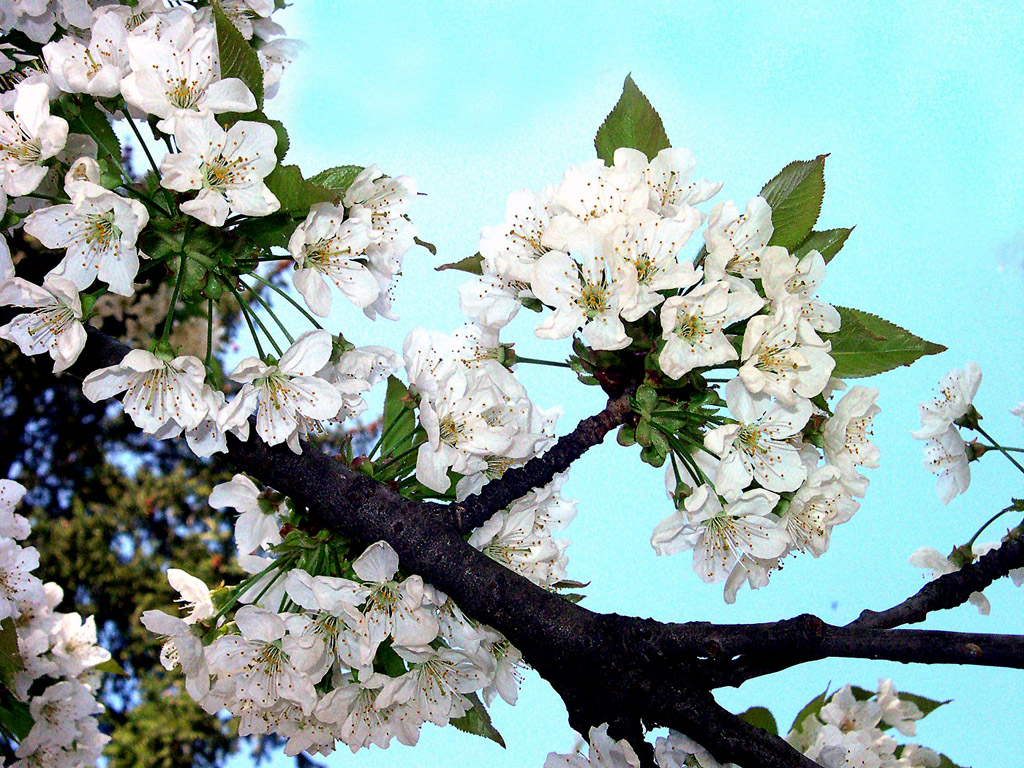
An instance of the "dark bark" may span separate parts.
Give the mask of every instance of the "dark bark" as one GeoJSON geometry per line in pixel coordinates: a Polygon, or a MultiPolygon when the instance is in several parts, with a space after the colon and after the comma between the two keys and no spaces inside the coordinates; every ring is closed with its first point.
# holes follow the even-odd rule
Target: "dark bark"
{"type": "MultiPolygon", "coordinates": [[[[834,627],[813,616],[752,625],[666,624],[647,619],[594,613],[536,586],[467,545],[463,534],[536,485],[544,484],[596,443],[628,414],[628,395],[613,398],[605,410],[584,422],[542,457],[490,484],[472,504],[448,505],[415,502],[307,445],[300,456],[282,446],[270,447],[255,437],[244,443],[230,436],[228,462],[307,508],[311,523],[364,543],[386,540],[397,552],[405,570],[417,574],[452,597],[468,615],[501,631],[564,699],[572,726],[585,736],[589,728],[608,721],[612,734],[631,739],[647,766],[652,762],[650,747],[641,743],[644,729],[663,724],[678,730],[707,748],[719,760],[759,768],[808,768],[815,764],[779,738],[745,723],[716,704],[710,690],[808,661],[833,656],[888,659],[902,662],[976,664],[1021,668],[1024,638],[1007,636],[889,629],[885,627],[921,620],[928,611],[964,603],[968,596],[1021,563],[1022,542],[1010,542],[962,571],[938,579],[905,603],[882,613],[867,612],[848,627],[834,627]]],[[[117,363],[128,350],[125,346],[90,329],[88,345],[73,373],[81,377],[96,368],[117,363]]]]}

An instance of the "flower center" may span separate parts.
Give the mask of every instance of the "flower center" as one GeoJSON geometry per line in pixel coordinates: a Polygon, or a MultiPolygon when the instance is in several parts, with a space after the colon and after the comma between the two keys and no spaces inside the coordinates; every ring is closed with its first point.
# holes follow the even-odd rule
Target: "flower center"
{"type": "Polygon", "coordinates": [[[101,214],[92,214],[85,217],[85,226],[84,239],[87,244],[92,245],[108,246],[114,240],[120,238],[121,232],[115,223],[114,212],[111,210],[101,214]]]}
{"type": "Polygon", "coordinates": [[[603,285],[597,284],[586,284],[583,288],[580,295],[576,300],[577,305],[582,308],[587,316],[592,319],[607,310],[608,306],[607,299],[607,290],[603,285]]]}
{"type": "Polygon", "coordinates": [[[195,110],[199,101],[206,91],[196,80],[189,80],[184,77],[182,77],[173,82],[171,89],[166,94],[171,105],[179,109],[195,110]]]}
{"type": "Polygon", "coordinates": [[[457,422],[450,416],[441,420],[439,424],[439,438],[442,443],[455,447],[457,443],[465,431],[465,423],[457,422]]]}
{"type": "Polygon", "coordinates": [[[676,325],[675,332],[678,336],[692,345],[701,341],[708,330],[707,325],[702,317],[696,314],[686,314],[679,318],[676,325]]]}

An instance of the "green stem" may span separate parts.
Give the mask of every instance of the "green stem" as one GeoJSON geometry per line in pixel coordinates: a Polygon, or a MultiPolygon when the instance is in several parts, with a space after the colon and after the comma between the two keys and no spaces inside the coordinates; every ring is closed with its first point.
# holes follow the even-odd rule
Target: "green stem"
{"type": "Polygon", "coordinates": [[[254,326],[250,318],[248,308],[237,291],[225,277],[219,275],[218,276],[229,290],[234,296],[239,306],[240,311],[248,326],[259,356],[262,360],[266,360],[266,355],[259,340],[254,326]]]}
{"type": "Polygon", "coordinates": [[[292,297],[285,291],[260,275],[253,271],[250,275],[263,284],[275,291],[293,305],[297,309],[318,329],[324,330],[322,325],[304,308],[292,297]]]}
{"type": "Polygon", "coordinates": [[[367,455],[367,458],[371,459],[386,438],[404,418],[405,414],[411,412],[412,408],[406,404],[392,423],[382,430],[381,434],[367,455]]]}
{"type": "Polygon", "coordinates": [[[187,258],[185,254],[181,254],[178,273],[173,290],[171,299],[161,336],[161,341],[165,341],[168,339],[171,329],[178,299],[185,275],[186,263],[187,258]]]}
{"type": "Polygon", "coordinates": [[[37,192],[33,192],[25,196],[31,198],[36,198],[60,204],[69,204],[70,200],[64,197],[54,196],[49,195],[37,192]]]}
{"type": "Polygon", "coordinates": [[[404,451],[388,460],[375,474],[379,479],[384,480],[391,479],[386,477],[385,472],[394,466],[400,461],[412,453],[419,450],[417,449],[424,443],[417,443],[404,451]]]}
{"type": "Polygon", "coordinates": [[[984,437],[1012,463],[1018,470],[1024,473],[1024,467],[1004,448],[978,424],[973,428],[984,437]]]}
{"type": "Polygon", "coordinates": [[[294,340],[284,323],[280,319],[273,311],[269,304],[262,298],[254,288],[243,282],[245,281],[238,280],[253,296],[268,313],[284,334],[290,344],[294,344],[294,340]]]}
{"type": "MultiPolygon", "coordinates": [[[[157,180],[159,180],[161,175],[155,160],[134,121],[127,112],[123,112],[126,118],[128,124],[135,135],[149,162],[157,180]]],[[[161,187],[171,212],[175,207],[173,198],[167,188],[161,187]]],[[[169,215],[174,215],[170,212],[169,215]]]]}
{"type": "Polygon", "coordinates": [[[1008,512],[1013,511],[1017,508],[1013,505],[1011,505],[994,514],[989,520],[985,522],[971,538],[965,546],[973,551],[973,545],[982,532],[997,519],[1008,512]]]}
{"type": "Polygon", "coordinates": [[[294,554],[289,554],[275,560],[265,568],[259,572],[247,578],[238,585],[235,592],[232,596],[211,620],[213,627],[217,627],[217,622],[233,607],[238,603],[240,596],[244,593],[266,575],[276,568],[281,568],[294,560],[294,554]]]}
{"type": "Polygon", "coordinates": [[[214,313],[214,302],[212,298],[208,300],[207,339],[207,346],[204,367],[209,371],[213,353],[213,335],[214,313]]]}
{"type": "Polygon", "coordinates": [[[551,361],[527,357],[526,357],[515,354],[515,363],[523,363],[548,366],[552,367],[571,368],[571,367],[568,363],[556,361],[551,361]]]}
{"type": "Polygon", "coordinates": [[[1024,453],[1024,448],[1016,447],[999,446],[995,445],[988,445],[982,444],[985,448],[996,449],[1012,452],[1024,453]]]}

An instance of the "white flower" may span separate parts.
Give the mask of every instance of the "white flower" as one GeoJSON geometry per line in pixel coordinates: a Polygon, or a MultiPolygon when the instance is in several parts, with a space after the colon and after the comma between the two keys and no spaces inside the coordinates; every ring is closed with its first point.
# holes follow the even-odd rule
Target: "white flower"
{"type": "Polygon", "coordinates": [[[967,414],[981,382],[982,373],[977,363],[971,362],[964,368],[951,370],[944,377],[940,383],[940,394],[933,401],[918,406],[922,427],[912,433],[914,438],[924,440],[936,439],[948,430],[956,420],[967,414]]]}
{"type": "Polygon", "coordinates": [[[705,446],[721,458],[715,481],[716,490],[724,494],[743,491],[752,479],[768,490],[779,492],[796,490],[807,476],[807,470],[802,463],[798,447],[789,441],[801,432],[811,415],[810,401],[800,398],[792,406],[775,401],[766,395],[751,395],[739,379],[732,379],[726,386],[726,399],[730,412],[740,423],[719,426],[705,434],[705,446]]]}
{"type": "Polygon", "coordinates": [[[30,707],[33,723],[32,728],[19,745],[17,754],[22,757],[33,753],[41,747],[71,747],[74,742],[82,737],[83,719],[103,710],[85,685],[76,681],[65,680],[51,685],[39,695],[31,698],[30,707]]]}
{"type": "Polygon", "coordinates": [[[724,201],[716,205],[711,213],[704,236],[708,253],[705,262],[705,269],[711,279],[722,279],[727,275],[736,275],[748,278],[762,278],[763,253],[774,231],[771,216],[771,208],[763,198],[756,197],[749,200],[745,212],[741,215],[732,201],[724,201]]]}
{"type": "Polygon", "coordinates": [[[615,256],[635,272],[635,278],[626,282],[632,293],[623,298],[620,314],[626,321],[636,321],[663,301],[664,297],[660,292],[675,289],[686,289],[697,283],[702,274],[688,261],[678,262],[677,255],[699,225],[700,217],[696,209],[688,208],[689,216],[684,219],[664,219],[649,211],[639,211],[627,225],[616,229],[611,236],[615,256]]]}
{"type": "Polygon", "coordinates": [[[141,613],[140,620],[146,629],[158,635],[163,641],[160,657],[161,665],[169,671],[180,665],[182,672],[186,677],[186,689],[198,701],[209,691],[209,673],[201,637],[197,635],[193,626],[185,621],[157,610],[148,610],[141,613]]]}
{"type": "Polygon", "coordinates": [[[841,471],[833,466],[828,465],[812,470],[806,481],[797,491],[780,516],[794,549],[808,551],[816,558],[828,550],[831,527],[848,521],[859,508],[859,504],[843,485],[841,471]]]}
{"type": "Polygon", "coordinates": [[[24,517],[13,512],[26,493],[26,487],[12,480],[0,479],[0,538],[8,538],[18,540],[26,538],[30,532],[30,522],[24,517]]]}
{"type": "MultiPolygon", "coordinates": [[[[923,547],[916,550],[909,558],[909,562],[912,566],[929,570],[933,579],[960,570],[959,566],[933,548],[923,547]]],[[[982,592],[973,592],[968,599],[971,604],[976,606],[980,614],[989,615],[992,606],[982,592]]],[[[976,556],[984,555],[998,545],[990,544],[974,544],[971,552],[976,556]]]]}
{"type": "Polygon", "coordinates": [[[13,110],[13,116],[0,111],[0,187],[4,192],[13,196],[27,195],[36,189],[49,169],[42,163],[63,149],[67,139],[68,124],[64,119],[50,115],[48,88],[45,84],[21,84],[16,87],[16,99],[13,110]]]}
{"type": "Polygon", "coordinates": [[[747,491],[723,507],[720,499],[708,485],[701,485],[684,501],[685,515],[677,511],[659,523],[652,535],[651,543],[659,555],[672,554],[692,547],[695,551],[693,565],[695,572],[709,584],[724,580],[743,557],[772,558],[781,555],[790,543],[784,528],[772,512],[778,501],[778,495],[759,489],[747,491]]]}
{"type": "Polygon", "coordinates": [[[331,335],[324,330],[313,330],[302,334],[286,351],[277,364],[269,365],[254,357],[246,358],[239,363],[230,378],[243,384],[242,389],[221,413],[220,423],[223,430],[239,426],[256,409],[256,429],[261,438],[271,446],[288,440],[290,447],[298,453],[298,440],[289,440],[297,433],[300,418],[317,420],[334,418],[342,405],[342,397],[330,383],[315,376],[329,361],[332,349],[331,335]]]}
{"type": "Polygon", "coordinates": [[[926,441],[924,448],[924,466],[930,472],[938,476],[937,489],[941,503],[947,504],[960,493],[964,493],[970,485],[971,477],[966,444],[955,427],[949,426],[946,431],[933,438],[926,441]]]}
{"type": "Polygon", "coordinates": [[[822,392],[836,364],[829,354],[830,345],[821,341],[809,325],[801,321],[801,303],[798,297],[788,297],[775,306],[775,315],[760,315],[751,319],[744,335],[741,357],[744,362],[738,373],[749,391],[756,393],[764,391],[786,403],[794,403],[797,397],[810,398],[822,392]]]}
{"type": "Polygon", "coordinates": [[[577,229],[565,244],[568,252],[552,251],[539,258],[534,266],[531,281],[534,292],[541,301],[556,309],[535,330],[537,337],[549,339],[567,338],[582,328],[582,336],[587,344],[597,350],[623,349],[631,343],[619,315],[624,299],[631,293],[630,276],[621,265],[611,263],[604,255],[600,238],[589,229],[577,229]]]}
{"type": "Polygon", "coordinates": [[[817,331],[823,333],[835,333],[841,328],[841,317],[835,307],[816,298],[816,292],[825,277],[826,263],[819,251],[812,250],[799,260],[782,249],[767,249],[773,257],[766,259],[763,281],[765,293],[773,302],[782,300],[787,296],[797,296],[801,302],[801,316],[817,331]]]}
{"type": "Polygon", "coordinates": [[[550,752],[544,764],[544,768],[640,768],[640,761],[633,748],[626,740],[614,741],[608,735],[608,723],[590,730],[588,738],[589,746],[589,756],[578,754],[563,755],[550,752]]]}
{"type": "Polygon", "coordinates": [[[362,309],[376,301],[381,288],[366,264],[364,252],[372,240],[368,214],[346,219],[344,208],[326,203],[318,203],[312,207],[305,221],[296,228],[289,241],[289,250],[297,265],[293,282],[311,310],[322,318],[328,316],[332,303],[328,282],[332,283],[351,301],[362,309]]]}
{"type": "Polygon", "coordinates": [[[135,425],[149,433],[155,433],[172,422],[185,429],[196,428],[202,421],[209,407],[203,397],[205,370],[202,361],[190,356],[180,356],[168,361],[144,350],[135,349],[128,353],[119,364],[94,371],[83,380],[83,394],[93,402],[109,398],[125,390],[123,406],[135,425]]]}
{"type": "Polygon", "coordinates": [[[694,368],[714,366],[739,358],[736,351],[725,335],[724,328],[757,312],[764,303],[753,291],[741,290],[730,291],[729,285],[723,281],[715,281],[701,286],[687,295],[670,297],[663,304],[660,312],[662,336],[666,343],[658,359],[663,373],[677,380],[694,368]]]}
{"type": "Polygon", "coordinates": [[[91,668],[110,660],[110,653],[97,645],[97,635],[94,616],[89,616],[84,622],[78,613],[63,614],[51,632],[52,654],[63,676],[70,677],[79,677],[82,673],[91,668]]]}
{"type": "Polygon", "coordinates": [[[856,386],[851,388],[835,406],[834,415],[825,424],[822,430],[825,460],[839,469],[842,474],[842,481],[852,494],[863,497],[869,481],[856,470],[857,465],[872,468],[877,467],[880,451],[870,440],[872,419],[881,411],[875,403],[878,396],[878,389],[856,386]]]}
{"type": "Polygon", "coordinates": [[[472,656],[463,651],[443,647],[436,650],[428,648],[418,652],[396,647],[396,652],[404,659],[410,662],[411,670],[399,677],[391,680],[383,686],[374,706],[379,709],[386,709],[396,704],[403,704],[416,719],[445,727],[451,719],[462,717],[472,706],[462,694],[481,689],[488,682],[486,671],[477,666],[472,656]]]}
{"type": "Polygon", "coordinates": [[[216,615],[217,610],[212,601],[210,590],[202,580],[180,569],[170,568],[167,572],[168,584],[182,596],[177,601],[189,610],[189,615],[183,620],[189,625],[209,619],[216,615]]]}
{"type": "Polygon", "coordinates": [[[18,603],[24,601],[38,603],[43,601],[44,596],[43,583],[30,572],[39,566],[39,552],[33,547],[21,547],[11,539],[0,538],[0,621],[10,617],[19,618],[18,603]]]}
{"type": "Polygon", "coordinates": [[[704,748],[684,735],[670,729],[668,738],[658,737],[655,743],[655,754],[656,762],[659,768],[685,768],[693,763],[688,759],[692,756],[699,768],[724,768],[704,748]]]}
{"type": "Polygon", "coordinates": [[[275,150],[278,136],[272,127],[264,123],[238,121],[225,132],[211,116],[181,120],[175,135],[180,153],[165,155],[160,167],[162,186],[180,192],[199,190],[197,197],[180,205],[181,210],[212,226],[221,227],[230,213],[252,216],[264,216],[278,210],[281,204],[263,182],[277,164],[275,150]]]}
{"type": "Polygon", "coordinates": [[[230,482],[218,484],[212,490],[209,500],[210,507],[219,508],[230,507],[240,513],[235,523],[235,539],[239,554],[250,554],[259,548],[265,548],[281,542],[280,523],[275,510],[269,508],[265,509],[261,503],[259,490],[253,482],[243,475],[237,473],[230,482]]]}
{"type": "Polygon", "coordinates": [[[32,355],[48,352],[54,361],[54,374],[63,371],[76,361],[86,342],[86,332],[82,322],[82,310],[78,292],[73,284],[59,277],[47,276],[40,288],[18,277],[0,285],[0,305],[33,308],[32,312],[18,315],[9,323],[0,328],[0,338],[16,343],[23,354],[32,355]]]}
{"type": "Polygon", "coordinates": [[[366,603],[363,609],[363,620],[360,628],[367,641],[368,649],[364,660],[367,664],[373,657],[379,644],[391,635],[396,646],[417,647],[425,646],[437,636],[439,627],[436,617],[423,602],[423,582],[419,576],[411,576],[400,583],[393,581],[399,566],[398,556],[386,542],[377,542],[369,547],[353,562],[352,567],[362,584],[353,595],[360,600],[365,597],[366,603]]]}
{"type": "Polygon", "coordinates": [[[499,511],[470,535],[469,544],[496,561],[541,586],[547,587],[565,578],[567,560],[563,553],[568,544],[568,540],[554,540],[549,531],[535,526],[535,508],[517,505],[510,511],[499,511]]]}
{"type": "Polygon", "coordinates": [[[1022,402],[1016,406],[1010,410],[1010,414],[1020,417],[1024,423],[1024,402],[1022,402]]]}
{"type": "Polygon", "coordinates": [[[650,190],[649,208],[667,218],[688,217],[694,206],[713,197],[723,186],[722,182],[711,182],[706,179],[691,182],[690,175],[697,164],[690,150],[667,148],[662,150],[649,163],[645,154],[637,150],[623,147],[616,149],[613,159],[614,166],[630,173],[640,173],[650,190]]]}
{"type": "Polygon", "coordinates": [[[175,134],[180,146],[179,125],[182,119],[197,114],[204,117],[223,112],[250,112],[257,108],[256,100],[239,78],[219,79],[219,66],[215,29],[211,26],[195,27],[188,16],[180,23],[172,24],[160,38],[133,34],[126,39],[132,72],[121,82],[121,92],[129,103],[143,112],[161,118],[156,127],[168,134],[175,134]]]}
{"type": "Polygon", "coordinates": [[[550,219],[541,199],[531,191],[523,190],[512,193],[507,200],[505,222],[500,226],[482,228],[479,251],[485,262],[498,277],[526,284],[532,279],[533,264],[550,249],[543,243],[544,234],[550,223],[550,219]]]}
{"type": "Polygon", "coordinates": [[[120,94],[122,77],[128,72],[129,62],[126,44],[127,30],[120,14],[108,12],[98,16],[92,25],[90,42],[87,46],[68,35],[43,47],[43,54],[49,71],[59,89],[68,93],[86,93],[98,97],[114,97],[120,94]]]}
{"type": "Polygon", "coordinates": [[[235,679],[237,698],[251,701],[263,709],[275,707],[282,698],[300,705],[304,714],[310,714],[317,702],[317,694],[309,677],[295,667],[292,656],[298,646],[298,638],[288,633],[284,619],[276,614],[248,604],[237,611],[233,617],[241,635],[223,635],[207,651],[211,671],[224,671],[235,679]]]}
{"type": "Polygon", "coordinates": [[[110,290],[122,296],[134,295],[133,282],[139,270],[139,254],[135,244],[138,236],[149,220],[148,210],[138,201],[124,198],[89,181],[81,181],[68,190],[72,197],[72,204],[54,205],[34,212],[25,221],[25,231],[38,239],[48,248],[67,248],[67,253],[51,274],[70,280],[80,291],[89,287],[97,278],[110,286],[110,290]]]}
{"type": "Polygon", "coordinates": [[[876,700],[881,710],[882,721],[898,730],[905,736],[913,736],[916,732],[916,720],[923,718],[924,714],[914,702],[909,700],[900,700],[897,691],[893,688],[891,679],[879,679],[876,700]]]}

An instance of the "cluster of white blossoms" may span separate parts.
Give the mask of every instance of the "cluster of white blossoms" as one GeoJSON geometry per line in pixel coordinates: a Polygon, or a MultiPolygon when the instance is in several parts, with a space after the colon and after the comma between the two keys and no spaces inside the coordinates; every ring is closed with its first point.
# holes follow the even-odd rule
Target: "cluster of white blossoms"
{"type": "Polygon", "coordinates": [[[960,422],[973,410],[973,401],[980,385],[982,375],[978,363],[970,362],[965,368],[950,370],[941,381],[939,395],[932,401],[919,405],[921,428],[912,433],[914,438],[925,441],[925,468],[938,476],[937,490],[942,504],[947,504],[954,498],[968,489],[971,477],[969,465],[968,446],[959,433],[960,422]]]}
{"type": "Polygon", "coordinates": [[[44,583],[31,573],[40,564],[37,549],[18,544],[30,534],[30,521],[14,511],[27,491],[20,483],[0,479],[0,622],[12,623],[17,645],[16,658],[3,660],[14,671],[9,690],[0,681],[0,698],[9,697],[26,711],[31,727],[23,735],[9,729],[15,728],[11,701],[3,701],[5,711],[13,715],[11,720],[0,724],[0,736],[14,736],[17,746],[13,768],[44,766],[56,768],[75,768],[94,765],[109,737],[99,732],[96,715],[104,710],[95,697],[102,679],[94,668],[112,658],[106,650],[98,646],[95,622],[91,616],[85,620],[77,613],[62,613],[54,610],[64,596],[58,584],[44,583]]]}
{"type": "MultiPolygon", "coordinates": [[[[798,722],[786,737],[788,742],[824,768],[939,768],[941,758],[936,752],[913,743],[901,744],[885,732],[894,728],[906,737],[916,735],[916,722],[926,715],[911,699],[901,699],[889,680],[879,680],[877,692],[845,686],[831,696],[827,702],[798,722]]],[[[632,746],[625,740],[616,741],[609,737],[607,724],[589,730],[589,755],[550,753],[543,768],[639,768],[640,760],[632,746]]],[[[655,743],[655,762],[659,768],[741,768],[732,763],[721,764],[702,746],[680,733],[670,730],[667,737],[658,737],[655,743]]]]}
{"type": "MultiPolygon", "coordinates": [[[[851,518],[868,483],[858,468],[877,466],[878,450],[869,440],[877,390],[854,386],[830,411],[825,398],[845,385],[832,377],[831,343],[821,337],[840,330],[840,313],[816,296],[825,276],[826,260],[815,249],[799,256],[770,243],[774,231],[770,205],[758,196],[741,212],[731,201],[721,202],[707,216],[695,207],[716,195],[722,184],[690,180],[695,162],[686,150],[664,149],[650,162],[642,152],[620,147],[611,166],[595,161],[569,170],[558,185],[537,194],[523,190],[509,197],[505,224],[484,231],[480,244],[482,276],[461,287],[461,309],[486,327],[496,346],[497,331],[515,316],[521,306],[553,310],[535,330],[540,338],[566,338],[578,333],[591,350],[651,350],[659,377],[650,396],[654,438],[670,446],[667,479],[679,510],[656,526],[651,543],[660,555],[695,549],[694,570],[707,582],[727,580],[725,598],[731,602],[742,583],[762,587],[783,555],[803,550],[819,557],[828,547],[831,528],[851,518]],[[729,417],[710,416],[688,434],[689,446],[670,443],[681,437],[658,421],[655,402],[680,402],[666,387],[706,386],[704,376],[717,369],[726,373],[725,398],[729,417]],[[706,220],[702,248],[695,261],[681,259],[683,248],[706,220]]],[[[495,432],[477,428],[474,433],[495,440],[495,432]]]]}
{"type": "MultiPolygon", "coordinates": [[[[235,539],[243,568],[253,576],[238,586],[210,591],[201,581],[177,569],[167,572],[171,585],[180,592],[188,614],[181,618],[153,609],[142,614],[143,625],[165,639],[161,659],[166,669],[181,668],[189,693],[211,713],[227,710],[239,718],[240,734],[276,733],[287,739],[286,753],[330,753],[338,740],[354,751],[372,744],[384,749],[394,737],[404,744],[415,744],[424,722],[442,726],[465,717],[483,717],[481,699],[489,705],[498,696],[511,705],[517,701],[522,656],[501,634],[466,617],[448,597],[416,577],[401,575],[397,554],[386,542],[375,543],[349,562],[346,545],[324,538],[305,543],[306,557],[298,557],[282,532],[290,505],[262,491],[243,474],[212,489],[211,506],[236,510],[235,539]]],[[[558,559],[544,550],[531,560],[522,544],[509,544],[513,532],[490,531],[474,546],[542,585],[549,586],[558,572],[557,564],[542,565],[541,558],[558,559]],[[511,562],[503,557],[515,547],[511,562]]],[[[575,507],[558,496],[556,485],[533,493],[502,514],[509,518],[528,516],[534,529],[556,530],[571,519],[575,507]]]]}
{"type": "Polygon", "coordinates": [[[212,7],[148,0],[130,5],[102,3],[95,9],[79,2],[15,3],[15,10],[0,12],[0,29],[22,31],[42,45],[42,58],[29,67],[16,56],[10,66],[23,66],[6,111],[0,113],[0,215],[44,247],[63,254],[38,285],[17,274],[4,234],[0,232],[0,305],[26,309],[0,329],[0,337],[15,342],[26,355],[49,353],[57,373],[76,363],[88,339],[86,324],[111,307],[111,295],[125,298],[113,311],[128,319],[123,332],[137,347],[118,365],[93,372],[84,382],[85,395],[95,401],[124,393],[123,406],[138,427],[162,440],[186,433],[190,445],[200,457],[226,450],[226,432],[247,438],[251,414],[256,414],[256,432],[269,444],[285,443],[298,452],[300,440],[323,423],[351,418],[366,407],[361,395],[395,367],[395,354],[373,346],[354,350],[318,327],[298,337],[282,350],[242,293],[270,309],[242,275],[281,291],[257,271],[261,261],[294,264],[293,283],[316,314],[326,316],[331,306],[331,283],[371,317],[391,315],[389,290],[402,268],[402,257],[414,244],[415,230],[406,214],[415,189],[408,178],[387,178],[373,166],[354,173],[337,204],[317,203],[298,227],[289,219],[291,236],[239,269],[237,253],[214,249],[241,224],[276,213],[281,203],[265,182],[278,165],[279,131],[258,112],[258,99],[243,79],[221,75],[218,22],[226,18],[253,47],[262,71],[261,91],[271,96],[292,46],[272,18],[274,0],[234,0],[212,7]],[[221,293],[232,293],[254,337],[260,356],[244,359],[228,377],[242,388],[229,403],[211,359],[221,327],[213,308],[221,293]],[[125,122],[136,134],[153,166],[146,185],[134,184],[96,131],[103,130],[79,114],[91,103],[95,120],[125,122]],[[168,149],[158,162],[138,131],[135,120],[149,120],[168,149]],[[150,269],[164,264],[168,278],[132,301],[150,269]],[[253,322],[276,348],[277,358],[263,352],[253,322]],[[168,252],[151,258],[139,247],[143,238],[168,252]],[[206,348],[205,360],[196,355],[199,338],[206,348]],[[199,316],[193,307],[200,302],[209,308],[199,316]],[[67,32],[47,43],[58,27],[67,32]]]}

